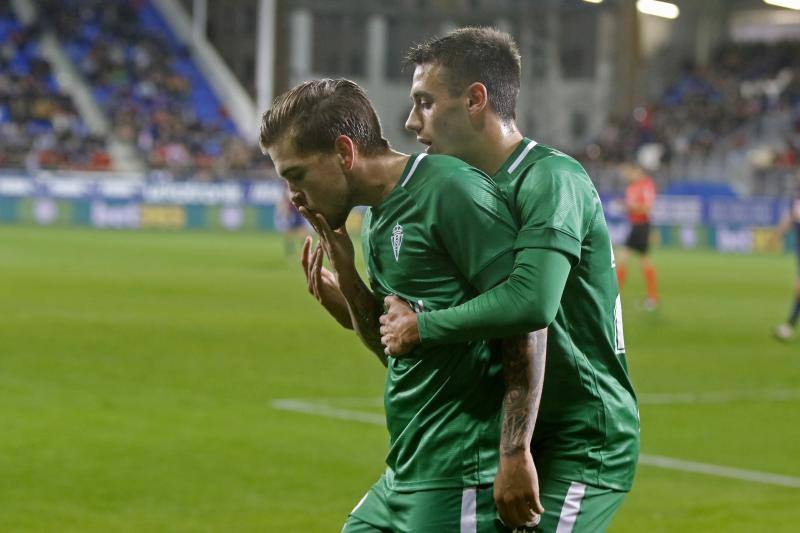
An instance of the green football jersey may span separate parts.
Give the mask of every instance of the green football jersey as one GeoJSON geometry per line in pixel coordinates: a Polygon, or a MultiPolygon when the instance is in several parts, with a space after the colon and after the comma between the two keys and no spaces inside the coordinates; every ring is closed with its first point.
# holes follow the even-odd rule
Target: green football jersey
{"type": "Polygon", "coordinates": [[[544,387],[532,445],[534,457],[544,474],[617,490],[630,490],[639,453],[639,424],[637,403],[626,365],[620,300],[612,247],[600,199],[590,178],[578,162],[556,150],[525,139],[493,178],[508,200],[520,229],[514,249],[537,248],[555,249],[568,255],[573,263],[555,320],[549,327],[544,387]]]}
{"type": "MultiPolygon", "coordinates": [[[[441,155],[416,154],[411,157],[397,185],[381,204],[368,210],[362,225],[362,243],[370,286],[379,299],[392,293],[404,299],[418,309],[444,309],[464,302],[505,279],[513,266],[513,247],[517,232],[511,213],[499,190],[489,177],[458,159],[441,155]]],[[[499,356],[492,354],[484,341],[434,347],[419,347],[406,358],[389,357],[384,397],[387,425],[390,437],[386,476],[388,486],[394,490],[403,491],[471,486],[492,482],[496,475],[504,384],[499,356]]]]}

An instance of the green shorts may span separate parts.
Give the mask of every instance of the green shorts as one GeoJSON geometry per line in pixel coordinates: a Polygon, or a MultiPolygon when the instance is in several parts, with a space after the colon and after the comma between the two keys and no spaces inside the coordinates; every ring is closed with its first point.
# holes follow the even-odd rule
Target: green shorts
{"type": "MultiPolygon", "coordinates": [[[[388,488],[383,475],[351,512],[341,533],[509,533],[513,530],[504,526],[497,513],[493,498],[493,489],[492,485],[457,489],[444,489],[409,492],[397,492],[388,488]]],[[[517,529],[518,532],[529,531],[537,533],[600,533],[606,530],[627,493],[595,487],[575,482],[555,480],[543,480],[540,492],[540,498],[545,510],[538,525],[534,528],[517,529]]]]}
{"type": "Polygon", "coordinates": [[[491,485],[467,488],[424,490],[413,492],[399,492],[389,489],[386,484],[385,477],[383,475],[352,511],[343,528],[342,533],[372,533],[376,532],[441,533],[452,532],[489,533],[506,533],[511,531],[504,527],[497,516],[493,498],[493,489],[491,485]]]}
{"type": "Polygon", "coordinates": [[[627,493],[588,485],[582,483],[557,480],[540,480],[540,500],[545,510],[538,525],[534,530],[537,533],[602,533],[607,529],[614,515],[621,505],[627,493]]]}

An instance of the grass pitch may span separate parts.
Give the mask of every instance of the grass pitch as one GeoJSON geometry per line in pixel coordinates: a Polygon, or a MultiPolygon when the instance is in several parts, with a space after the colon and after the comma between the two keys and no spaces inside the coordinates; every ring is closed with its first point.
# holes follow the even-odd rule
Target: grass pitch
{"type": "MultiPolygon", "coordinates": [[[[350,333],[341,330],[307,294],[296,260],[285,258],[280,237],[258,234],[115,232],[88,230],[0,227],[0,531],[121,532],[248,531],[337,532],[349,511],[381,473],[387,438],[384,428],[375,423],[384,370],[350,333]],[[361,413],[361,421],[276,409],[274,400],[287,398],[327,407],[329,415],[361,413]]],[[[623,299],[626,338],[633,381],[641,397],[643,453],[754,472],[758,480],[771,473],[800,479],[800,343],[781,345],[769,337],[771,326],[783,320],[789,306],[795,266],[789,256],[729,256],[710,252],[656,252],[662,290],[663,308],[648,314],[637,305],[644,293],[634,262],[623,299]]],[[[635,486],[611,528],[613,532],[708,531],[796,531],[800,518],[800,488],[641,464],[635,486]]]]}

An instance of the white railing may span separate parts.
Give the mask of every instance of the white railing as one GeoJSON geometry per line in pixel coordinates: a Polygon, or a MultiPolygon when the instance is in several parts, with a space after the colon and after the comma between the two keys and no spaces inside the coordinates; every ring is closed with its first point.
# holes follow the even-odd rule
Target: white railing
{"type": "Polygon", "coordinates": [[[228,111],[240,135],[251,142],[255,142],[257,138],[258,115],[255,104],[238,80],[213,46],[203,36],[199,36],[194,32],[192,21],[180,3],[176,0],[153,0],[153,4],[159,11],[181,41],[188,46],[194,59],[217,97],[228,111]]]}

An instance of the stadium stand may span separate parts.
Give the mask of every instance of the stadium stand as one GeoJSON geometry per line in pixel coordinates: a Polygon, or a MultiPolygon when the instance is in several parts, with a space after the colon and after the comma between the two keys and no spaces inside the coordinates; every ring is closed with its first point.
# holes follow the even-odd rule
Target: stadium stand
{"type": "Polygon", "coordinates": [[[185,48],[149,2],[134,0],[39,0],[37,10],[48,15],[39,22],[25,26],[15,15],[8,0],[0,0],[0,129],[4,147],[0,154],[0,169],[114,170],[106,146],[108,139],[91,133],[70,97],[60,87],[50,65],[40,52],[40,40],[42,33],[52,28],[70,60],[90,86],[92,95],[113,126],[112,136],[135,146],[151,178],[172,180],[261,179],[274,176],[270,162],[254,147],[242,139],[185,48]]]}
{"type": "MultiPolygon", "coordinates": [[[[67,56],[90,87],[93,98],[108,118],[114,139],[133,144],[150,177],[168,180],[260,179],[275,176],[272,167],[259,150],[240,137],[228,115],[190,55],[150,0],[36,0],[41,22],[26,27],[15,16],[8,0],[0,0],[0,127],[4,148],[0,153],[0,167],[21,169],[114,170],[106,147],[109,139],[92,134],[41,54],[39,42],[42,31],[53,29],[67,56]]],[[[624,187],[615,164],[646,154],[653,175],[662,190],[679,181],[730,182],[737,191],[752,195],[784,196],[794,185],[797,164],[800,159],[800,42],[728,43],[719,48],[707,68],[685,63],[661,95],[624,118],[612,118],[580,156],[603,193],[619,193],[624,187]]]]}
{"type": "Polygon", "coordinates": [[[114,124],[114,135],[125,141],[133,142],[152,171],[162,178],[208,180],[235,177],[258,178],[265,159],[256,148],[248,146],[236,133],[234,126],[189,55],[152,5],[145,1],[111,0],[40,0],[40,11],[46,12],[70,58],[91,85],[93,94],[114,124]]]}
{"type": "Polygon", "coordinates": [[[792,187],[800,146],[800,42],[784,42],[775,44],[753,43],[729,43],[720,47],[707,68],[686,64],[658,100],[637,109],[625,120],[611,120],[594,143],[587,148],[584,158],[590,165],[619,162],[636,158],[643,147],[649,147],[657,160],[649,162],[651,167],[662,169],[657,174],[663,186],[675,179],[705,179],[746,183],[750,194],[781,195],[792,187]]]}
{"type": "Polygon", "coordinates": [[[41,54],[39,43],[40,27],[23,25],[15,16],[8,0],[0,0],[0,135],[3,141],[3,148],[0,152],[0,167],[7,168],[91,170],[108,170],[112,164],[103,140],[91,134],[79,115],[71,98],[64,93],[52,73],[50,64],[41,54]]]}

